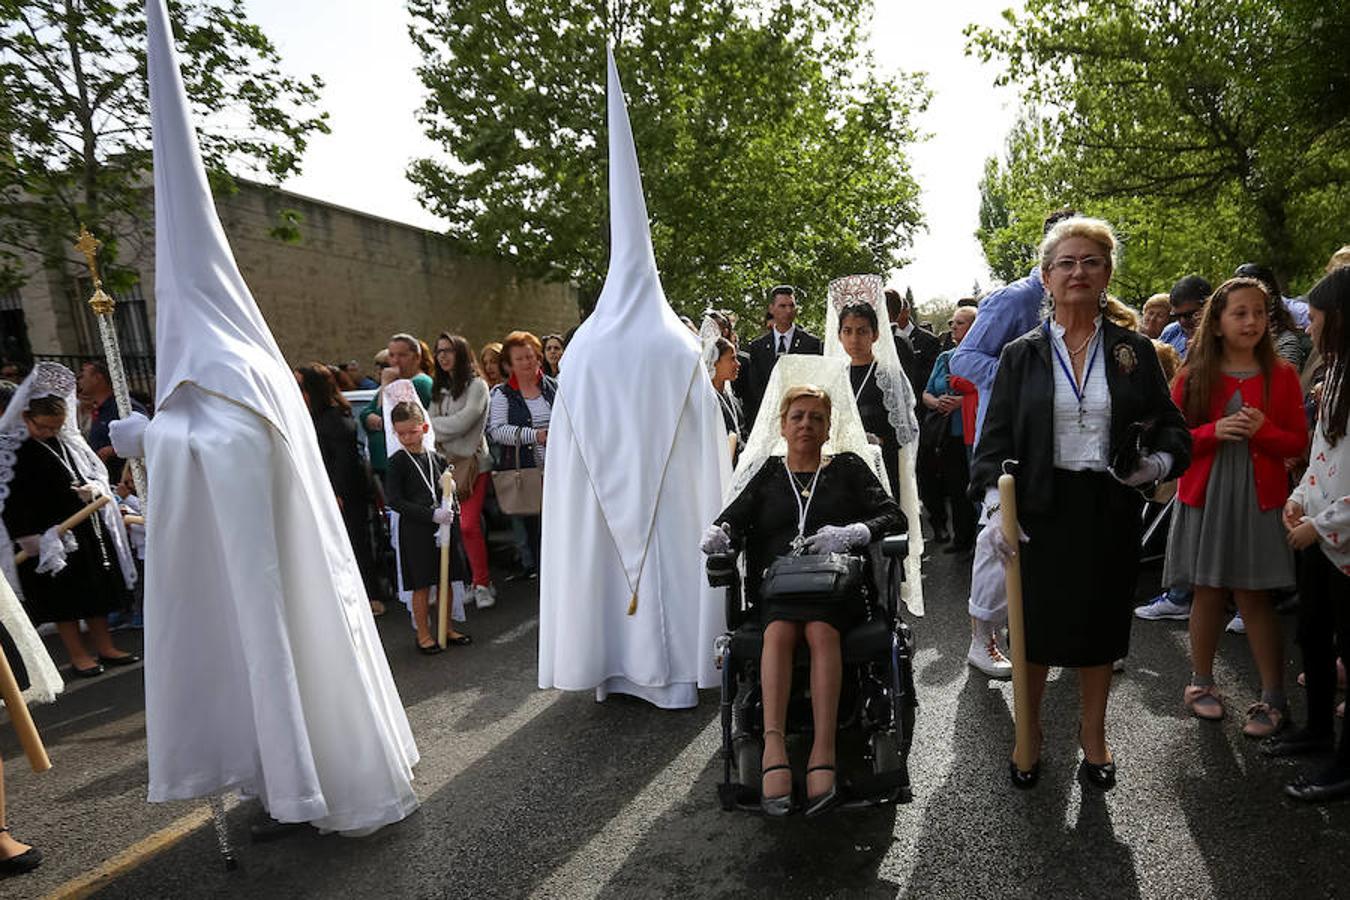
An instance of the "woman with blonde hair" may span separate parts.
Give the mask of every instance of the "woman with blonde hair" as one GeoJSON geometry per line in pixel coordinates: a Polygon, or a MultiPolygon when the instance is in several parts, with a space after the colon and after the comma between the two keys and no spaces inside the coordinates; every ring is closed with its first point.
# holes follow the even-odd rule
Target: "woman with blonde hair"
{"type": "MultiPolygon", "coordinates": [[[[1131,612],[1138,570],[1143,496],[1136,490],[1177,475],[1189,462],[1190,435],[1171,398],[1150,339],[1111,321],[1107,288],[1113,271],[1116,240],[1110,225],[1100,220],[1074,216],[1053,226],[1041,242],[1041,274],[1050,302],[1050,317],[1003,350],[971,475],[971,496],[984,499],[988,516],[1000,507],[996,485],[1007,460],[1020,460],[1016,481],[1020,527],[1029,539],[1020,550],[1024,600],[1024,618],[1036,763],[1026,772],[1010,761],[1012,785],[1027,789],[1039,781],[1041,748],[1040,707],[1050,666],[1078,669],[1081,707],[1078,739],[1083,755],[1077,774],[1081,782],[1106,791],[1115,785],[1116,769],[1106,736],[1106,709],[1114,661],[1128,655],[1131,612]]],[[[1001,560],[1011,558],[999,527],[986,526],[980,537],[1001,560]]]]}
{"type": "Polygon", "coordinates": [[[1144,304],[1142,308],[1139,328],[1140,332],[1156,342],[1160,337],[1163,330],[1169,323],[1171,319],[1171,305],[1169,295],[1165,293],[1159,293],[1151,296],[1144,304]]]}

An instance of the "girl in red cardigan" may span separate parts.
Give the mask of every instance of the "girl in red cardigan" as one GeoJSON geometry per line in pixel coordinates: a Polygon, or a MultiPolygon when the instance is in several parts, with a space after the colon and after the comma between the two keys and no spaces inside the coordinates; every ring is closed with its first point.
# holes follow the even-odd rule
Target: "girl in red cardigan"
{"type": "Polygon", "coordinates": [[[1276,357],[1268,325],[1270,298],[1260,281],[1236,277],[1221,284],[1208,301],[1184,367],[1173,385],[1173,398],[1190,423],[1194,450],[1191,465],[1181,477],[1164,570],[1165,587],[1194,586],[1194,597],[1189,625],[1193,676],[1184,693],[1184,704],[1198,717],[1214,721],[1224,716],[1224,707],[1213,678],[1213,663],[1225,617],[1228,592],[1235,598],[1262,681],[1262,698],[1248,708],[1243,733],[1263,738],[1282,729],[1288,712],[1283,687],[1283,644],[1279,624],[1267,591],[1295,586],[1294,561],[1282,528],[1281,511],[1290,491],[1284,460],[1302,454],[1308,440],[1298,376],[1292,367],[1276,357]]]}

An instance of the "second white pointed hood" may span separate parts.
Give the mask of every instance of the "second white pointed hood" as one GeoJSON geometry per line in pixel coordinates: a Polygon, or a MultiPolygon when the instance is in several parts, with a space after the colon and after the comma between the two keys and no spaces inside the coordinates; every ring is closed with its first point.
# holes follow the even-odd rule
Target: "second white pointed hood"
{"type": "Polygon", "coordinates": [[[655,262],[637,156],[622,90],[612,53],[607,53],[611,260],[606,279],[594,311],[569,342],[555,406],[568,418],[586,471],[566,474],[550,471],[548,477],[579,477],[589,479],[633,589],[637,591],[664,478],[690,388],[713,390],[702,368],[698,338],[684,326],[666,300],[655,262]]]}

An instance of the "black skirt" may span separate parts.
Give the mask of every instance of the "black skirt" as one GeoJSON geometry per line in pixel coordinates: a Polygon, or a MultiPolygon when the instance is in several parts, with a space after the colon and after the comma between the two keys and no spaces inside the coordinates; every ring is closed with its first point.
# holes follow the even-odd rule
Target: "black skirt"
{"type": "Polygon", "coordinates": [[[1020,514],[1020,522],[1030,541],[1022,546],[1021,564],[1027,657],[1030,662],[1051,666],[1084,667],[1109,664],[1128,655],[1140,550],[1142,496],[1105,473],[1054,470],[1054,509],[1046,514],[1020,514]]]}

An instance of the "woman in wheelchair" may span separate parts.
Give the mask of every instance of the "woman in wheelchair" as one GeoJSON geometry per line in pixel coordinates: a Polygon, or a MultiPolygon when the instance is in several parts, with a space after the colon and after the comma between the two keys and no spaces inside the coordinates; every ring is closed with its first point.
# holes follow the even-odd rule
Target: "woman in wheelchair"
{"type": "MultiPolygon", "coordinates": [[[[797,550],[812,554],[859,552],[873,541],[900,529],[902,513],[869,466],[853,452],[824,457],[821,450],[830,434],[831,404],[829,393],[811,384],[788,388],[779,406],[780,428],[787,447],[785,456],[770,457],[706,533],[701,547],[707,555],[743,548],[746,554],[747,597],[759,598],[762,574],[775,559],[797,550]]],[[[785,815],[792,811],[792,778],[784,735],[795,648],[804,639],[810,651],[810,682],[814,736],[806,775],[807,815],[818,814],[836,803],[835,742],[842,674],[841,634],[867,615],[861,593],[855,603],[760,601],[759,616],[765,627],[760,669],[764,734],[761,804],[767,815],[785,815]]]]}

